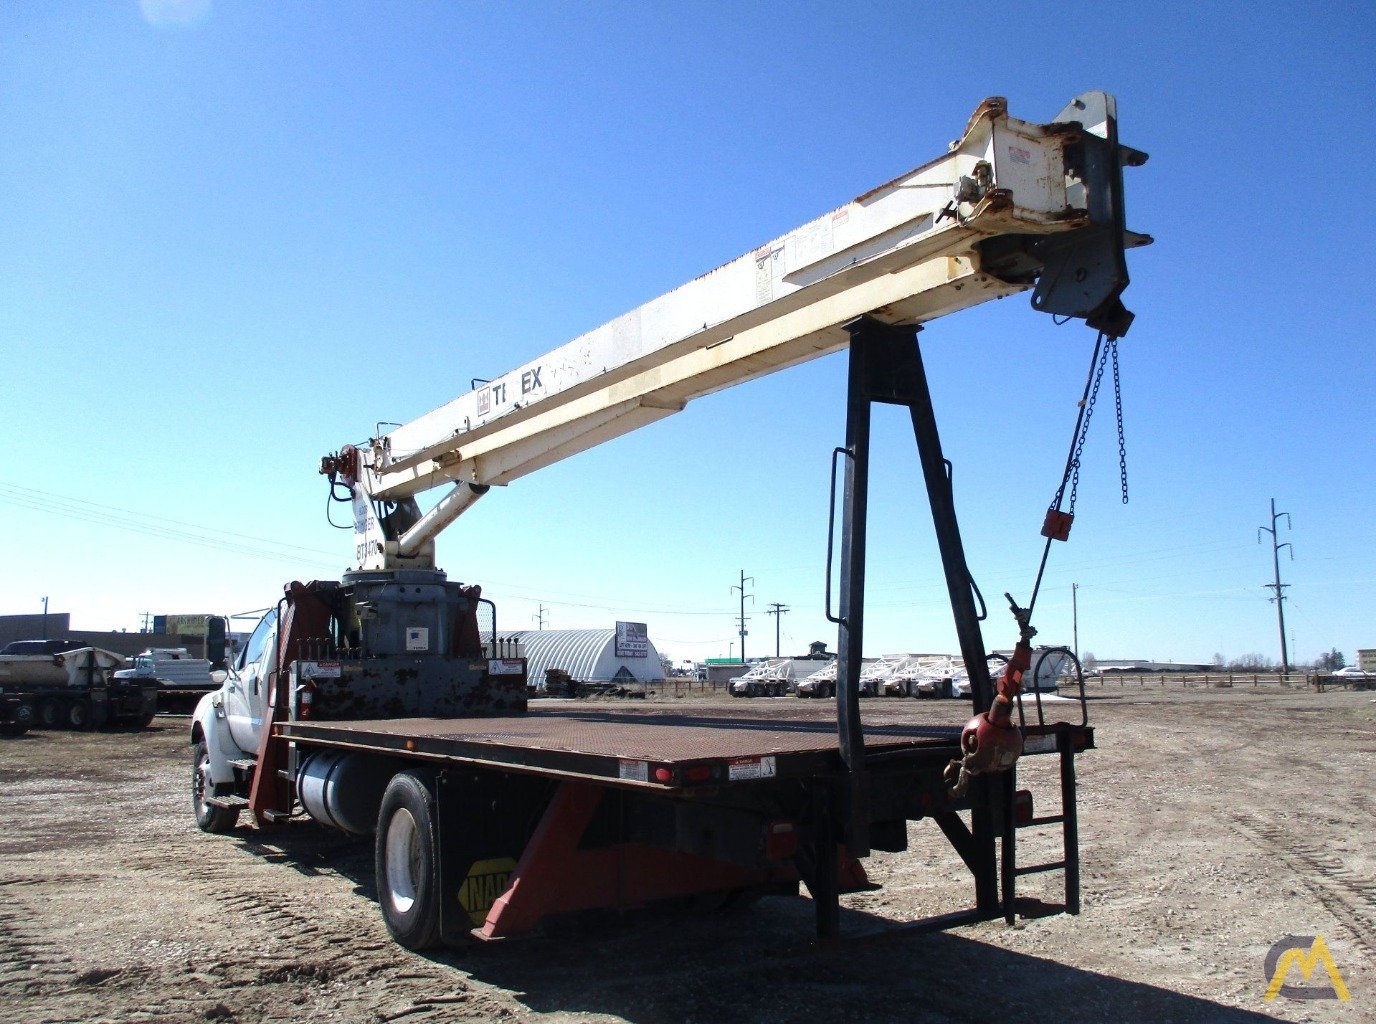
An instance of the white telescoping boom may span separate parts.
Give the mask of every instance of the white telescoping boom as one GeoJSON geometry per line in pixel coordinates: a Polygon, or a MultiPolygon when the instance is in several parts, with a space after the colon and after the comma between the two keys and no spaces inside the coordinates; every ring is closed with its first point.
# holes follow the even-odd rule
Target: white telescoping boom
{"type": "Polygon", "coordinates": [[[850,338],[842,326],[864,314],[892,323],[918,323],[1034,287],[1033,307],[1056,315],[1081,317],[1110,336],[1123,335],[1131,318],[1118,299],[1127,282],[1124,247],[1151,241],[1124,230],[1121,166],[1142,164],[1146,155],[1118,144],[1114,97],[1094,91],[1072,101],[1051,124],[1033,124],[1009,116],[1003,98],[988,99],[975,110],[961,138],[943,155],[752,251],[358,448],[349,446],[322,460],[321,472],[341,476],[353,493],[357,571],[434,567],[434,537],[493,485],[500,485],[683,409],[694,398],[846,347],[850,338]],[[414,495],[447,484],[451,489],[423,515],[414,495]]]}

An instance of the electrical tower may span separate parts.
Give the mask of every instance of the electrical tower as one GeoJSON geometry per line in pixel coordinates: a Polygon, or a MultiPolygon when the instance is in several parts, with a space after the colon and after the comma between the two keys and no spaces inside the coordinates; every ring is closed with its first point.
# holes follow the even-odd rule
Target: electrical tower
{"type": "Polygon", "coordinates": [[[1278,520],[1283,517],[1287,522],[1287,529],[1292,529],[1289,512],[1277,513],[1274,497],[1270,500],[1271,516],[1270,526],[1258,526],[1258,542],[1261,543],[1261,533],[1265,532],[1271,535],[1273,551],[1274,582],[1263,586],[1267,589],[1272,589],[1275,595],[1270,599],[1276,604],[1281,648],[1282,674],[1288,676],[1288,651],[1283,610],[1284,589],[1290,585],[1282,583],[1279,570],[1279,549],[1289,548],[1292,562],[1294,557],[1292,543],[1278,543],[1278,520]]]}
{"type": "Polygon", "coordinates": [[[781,616],[790,610],[788,607],[776,602],[768,606],[767,614],[775,616],[776,620],[776,658],[780,657],[780,634],[781,616]]]}
{"type": "Polygon", "coordinates": [[[748,597],[753,603],[754,595],[746,593],[745,587],[747,582],[754,582],[754,577],[746,577],[742,568],[740,575],[740,584],[731,588],[732,592],[739,591],[740,595],[740,611],[738,621],[738,633],[741,643],[740,661],[743,665],[746,661],[745,652],[745,637],[749,634],[746,626],[747,620],[745,614],[745,602],[748,597]]]}

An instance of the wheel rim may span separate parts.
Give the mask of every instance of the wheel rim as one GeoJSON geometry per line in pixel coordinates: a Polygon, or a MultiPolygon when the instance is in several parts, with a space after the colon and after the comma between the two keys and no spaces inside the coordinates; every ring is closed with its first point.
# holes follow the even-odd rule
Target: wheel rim
{"type": "Polygon", "coordinates": [[[414,818],[407,808],[398,808],[388,823],[386,839],[386,879],[388,890],[388,899],[399,914],[408,914],[416,902],[421,854],[420,835],[414,818]]]}
{"type": "Polygon", "coordinates": [[[209,808],[205,801],[210,787],[209,778],[209,754],[203,754],[198,760],[193,771],[193,800],[198,812],[203,816],[208,813],[209,808]]]}

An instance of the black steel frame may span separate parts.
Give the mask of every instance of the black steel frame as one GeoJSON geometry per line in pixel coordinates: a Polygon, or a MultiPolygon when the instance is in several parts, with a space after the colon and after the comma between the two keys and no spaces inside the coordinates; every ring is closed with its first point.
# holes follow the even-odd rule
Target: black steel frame
{"type": "MultiPolygon", "coordinates": [[[[972,579],[968,570],[954,505],[950,463],[943,454],[918,339],[919,325],[890,325],[867,315],[844,325],[851,338],[847,397],[846,444],[833,452],[833,517],[835,505],[835,469],[838,457],[845,461],[842,510],[839,614],[831,615],[832,543],[829,528],[826,601],[828,618],[838,626],[837,729],[847,779],[844,814],[846,845],[852,856],[869,854],[869,779],[859,701],[859,682],[862,660],[871,413],[875,403],[905,406],[910,414],[962,656],[971,684],[974,713],[989,709],[993,693],[972,579]]],[[[954,812],[939,812],[937,822],[974,874],[977,916],[995,916],[1000,908],[996,839],[1006,833],[1004,780],[979,777],[971,784],[972,824],[968,827],[954,812]]]]}

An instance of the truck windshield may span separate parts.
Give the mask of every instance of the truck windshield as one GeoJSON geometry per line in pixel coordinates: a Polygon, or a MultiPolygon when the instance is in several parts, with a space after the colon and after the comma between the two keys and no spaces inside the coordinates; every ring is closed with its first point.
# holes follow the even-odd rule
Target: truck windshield
{"type": "Polygon", "coordinates": [[[252,633],[238,661],[237,668],[241,670],[259,660],[270,638],[275,632],[276,609],[264,616],[252,633]]]}

